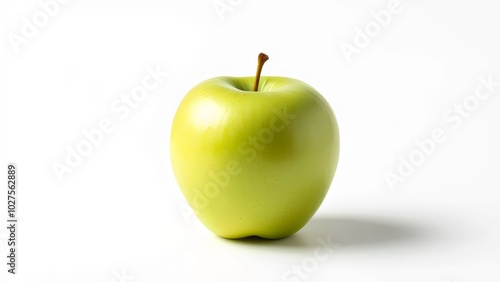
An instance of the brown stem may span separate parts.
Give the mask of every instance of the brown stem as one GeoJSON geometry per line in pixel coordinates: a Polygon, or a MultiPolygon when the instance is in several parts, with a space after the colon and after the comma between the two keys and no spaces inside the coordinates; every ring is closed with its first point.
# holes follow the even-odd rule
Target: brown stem
{"type": "Polygon", "coordinates": [[[269,58],[266,54],[262,53],[261,52],[258,56],[258,63],[257,68],[256,77],[254,85],[253,91],[258,91],[259,82],[261,74],[262,69],[264,64],[269,58]]]}

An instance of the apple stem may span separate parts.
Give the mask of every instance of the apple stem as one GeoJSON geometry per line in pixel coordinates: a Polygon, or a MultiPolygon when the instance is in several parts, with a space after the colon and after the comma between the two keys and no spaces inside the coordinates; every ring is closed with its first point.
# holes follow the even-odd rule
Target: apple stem
{"type": "Polygon", "coordinates": [[[257,68],[256,77],[254,85],[253,91],[258,91],[259,83],[262,69],[264,64],[269,58],[266,54],[262,53],[261,52],[258,56],[258,63],[257,68]]]}

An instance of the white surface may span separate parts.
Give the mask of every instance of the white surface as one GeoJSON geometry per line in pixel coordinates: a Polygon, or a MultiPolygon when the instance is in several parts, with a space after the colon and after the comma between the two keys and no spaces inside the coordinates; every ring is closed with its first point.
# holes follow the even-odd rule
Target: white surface
{"type": "MultiPolygon", "coordinates": [[[[494,1],[401,1],[402,10],[348,63],[339,46],[343,41],[352,45],[356,27],[363,29],[372,19],[370,12],[387,8],[387,1],[227,1],[235,6],[220,19],[211,1],[70,1],[15,54],[8,34],[21,32],[24,17],[30,18],[41,9],[37,1],[2,1],[1,98],[2,166],[11,161],[19,165],[19,275],[8,275],[2,258],[0,281],[398,281],[440,282],[499,281],[500,256],[500,181],[498,177],[500,153],[500,85],[455,129],[442,118],[448,109],[474,93],[480,77],[492,74],[494,81],[500,81],[499,4],[494,1]],[[212,235],[192,215],[186,214],[186,204],[172,176],[168,148],[170,126],[176,107],[185,93],[201,80],[220,75],[245,76],[254,74],[256,55],[262,51],[271,56],[263,74],[295,77],[312,85],[330,101],[339,122],[341,134],[341,156],[335,179],[324,203],[308,225],[292,237],[278,241],[228,241],[212,235]],[[115,129],[59,183],[50,163],[64,162],[67,146],[74,148],[84,137],[81,131],[95,129],[104,118],[112,120],[115,129]],[[395,170],[400,157],[406,158],[417,148],[413,141],[430,137],[435,128],[443,129],[447,137],[404,182],[390,190],[383,174],[395,170]],[[126,118],[110,108],[113,102],[142,82],[148,65],[170,73],[126,118]],[[328,253],[315,251],[328,236],[335,247],[328,253]],[[288,275],[294,265],[305,267],[303,278],[288,275]]],[[[0,255],[6,257],[6,228],[0,228],[0,255]]],[[[0,209],[5,215],[6,201],[1,200],[0,209]]]]}

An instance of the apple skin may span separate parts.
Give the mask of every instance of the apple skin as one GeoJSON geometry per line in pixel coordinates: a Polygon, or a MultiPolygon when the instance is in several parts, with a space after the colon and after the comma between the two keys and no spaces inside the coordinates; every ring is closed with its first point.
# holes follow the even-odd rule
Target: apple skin
{"type": "Polygon", "coordinates": [[[252,91],[255,77],[218,77],[206,80],[196,86],[184,97],[177,110],[171,129],[170,154],[173,170],[178,184],[187,201],[201,222],[214,233],[225,238],[241,238],[251,236],[274,239],[290,236],[302,228],[319,208],[329,189],[336,169],[339,155],[339,131],[335,116],[329,104],[314,88],[303,82],[292,78],[263,76],[260,80],[258,91],[252,91]]]}

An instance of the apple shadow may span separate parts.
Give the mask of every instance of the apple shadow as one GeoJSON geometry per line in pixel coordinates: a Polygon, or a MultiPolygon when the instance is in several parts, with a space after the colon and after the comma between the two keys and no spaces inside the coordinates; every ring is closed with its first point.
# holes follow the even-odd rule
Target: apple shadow
{"type": "Polygon", "coordinates": [[[236,244],[252,245],[256,247],[263,246],[275,248],[316,248],[321,242],[329,242],[334,246],[343,247],[368,247],[386,244],[393,244],[411,241],[423,241],[429,234],[425,227],[412,225],[396,221],[370,217],[353,217],[340,216],[338,217],[313,217],[306,226],[293,235],[282,239],[271,240],[258,237],[250,237],[239,239],[231,239],[230,241],[236,244]]]}

